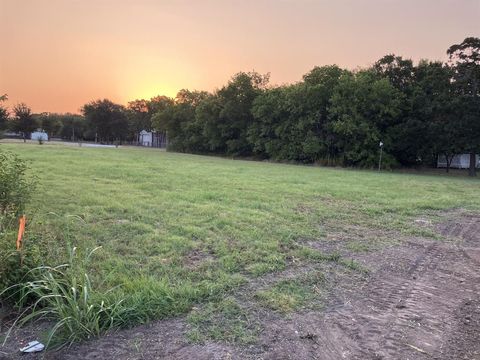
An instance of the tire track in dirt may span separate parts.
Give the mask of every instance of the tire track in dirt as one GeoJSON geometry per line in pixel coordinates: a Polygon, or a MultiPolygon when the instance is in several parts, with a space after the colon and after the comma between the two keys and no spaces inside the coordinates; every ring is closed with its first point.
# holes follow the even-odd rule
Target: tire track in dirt
{"type": "MultiPolygon", "coordinates": [[[[472,356],[480,354],[479,328],[474,325],[480,323],[480,318],[471,319],[469,314],[459,316],[459,310],[467,304],[480,304],[480,259],[473,254],[479,254],[480,242],[480,217],[474,216],[449,222],[444,227],[442,234],[450,238],[455,237],[459,245],[423,240],[423,247],[417,243],[407,244],[410,250],[406,254],[413,259],[405,271],[398,271],[399,266],[392,266],[397,271],[388,271],[388,267],[380,267],[363,289],[359,289],[354,297],[342,305],[333,306],[321,316],[317,314],[301,314],[291,321],[281,322],[269,327],[279,341],[266,352],[264,358],[273,359],[292,359],[296,358],[323,359],[456,359],[449,355],[455,348],[455,354],[462,353],[465,359],[480,358],[472,356]],[[299,330],[301,339],[306,332],[314,342],[310,344],[300,342],[295,336],[299,330]],[[460,335],[465,328],[463,321],[470,323],[469,337],[460,335]]],[[[268,336],[264,343],[276,341],[268,336]]],[[[376,260],[381,262],[383,254],[379,253],[376,260]]]]}
{"type": "Polygon", "coordinates": [[[382,358],[393,358],[402,352],[414,350],[422,354],[430,354],[440,345],[439,341],[448,326],[449,315],[457,308],[467,293],[459,286],[461,282],[445,272],[438,269],[441,261],[445,259],[445,254],[438,245],[434,245],[419,257],[409,273],[410,279],[406,280],[394,277],[388,282],[382,282],[371,291],[368,299],[365,303],[371,310],[360,316],[360,322],[369,329],[357,340],[363,350],[360,355],[382,358]],[[431,311],[436,309],[442,312],[431,311]],[[453,292],[458,296],[452,296],[453,292]],[[442,320],[442,314],[446,317],[442,320]]]}

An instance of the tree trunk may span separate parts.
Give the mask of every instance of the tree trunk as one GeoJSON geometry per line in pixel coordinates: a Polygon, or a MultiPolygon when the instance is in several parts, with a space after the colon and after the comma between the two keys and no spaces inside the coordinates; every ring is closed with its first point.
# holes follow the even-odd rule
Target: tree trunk
{"type": "Polygon", "coordinates": [[[469,176],[473,176],[472,177],[476,176],[476,154],[475,152],[471,152],[470,155],[470,163],[469,172],[469,176]]]}
{"type": "Polygon", "coordinates": [[[451,165],[452,162],[455,155],[450,156],[447,154],[445,154],[446,162],[446,173],[449,173],[451,165]]]}

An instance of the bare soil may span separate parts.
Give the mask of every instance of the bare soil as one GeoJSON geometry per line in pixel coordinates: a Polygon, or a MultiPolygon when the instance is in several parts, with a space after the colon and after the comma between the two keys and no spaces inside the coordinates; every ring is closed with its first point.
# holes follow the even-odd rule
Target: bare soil
{"type": "MultiPolygon", "coordinates": [[[[422,219],[416,225],[431,227],[442,239],[404,238],[399,234],[390,245],[367,251],[352,251],[346,244],[352,239],[343,239],[339,236],[334,246],[331,241],[309,241],[308,246],[326,251],[335,251],[354,259],[370,270],[368,275],[342,271],[335,265],[292,265],[287,270],[255,280],[238,290],[236,297],[246,306],[255,306],[251,296],[252,292],[281,279],[321,268],[325,271],[329,290],[320,309],[298,311],[288,316],[258,308],[254,310],[261,323],[262,329],[256,344],[245,346],[216,342],[197,344],[189,343],[185,335],[190,327],[184,318],[165,320],[109,334],[99,339],[79,344],[59,352],[50,352],[40,355],[25,355],[24,359],[44,358],[49,359],[155,359],[480,359],[480,215],[457,210],[443,214],[444,220],[438,224],[422,219]]],[[[22,329],[14,335],[5,348],[0,348],[0,358],[13,359],[18,358],[18,341],[24,336],[31,336],[28,330],[22,329]]],[[[192,254],[193,268],[196,262],[200,254],[192,254]]]]}

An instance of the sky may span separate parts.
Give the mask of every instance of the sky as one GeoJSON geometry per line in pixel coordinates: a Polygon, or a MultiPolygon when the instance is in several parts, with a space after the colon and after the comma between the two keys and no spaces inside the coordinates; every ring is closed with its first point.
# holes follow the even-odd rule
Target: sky
{"type": "Polygon", "coordinates": [[[480,0],[217,0],[0,0],[0,94],[8,94],[10,107],[19,102],[24,102],[36,112],[79,112],[82,104],[105,97],[124,105],[131,100],[159,95],[173,96],[182,88],[213,91],[221,87],[238,71],[254,71],[271,74],[271,84],[294,83],[315,66],[334,64],[351,69],[369,66],[384,55],[392,53],[413,59],[447,60],[445,52],[450,45],[461,42],[467,36],[480,36],[480,0]]]}

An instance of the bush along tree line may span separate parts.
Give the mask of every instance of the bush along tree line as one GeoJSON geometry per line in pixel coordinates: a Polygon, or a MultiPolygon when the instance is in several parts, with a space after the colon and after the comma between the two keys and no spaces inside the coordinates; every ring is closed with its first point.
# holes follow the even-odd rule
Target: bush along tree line
{"type": "Polygon", "coordinates": [[[377,165],[380,141],[384,144],[384,163],[385,167],[424,165],[434,165],[439,154],[447,158],[447,171],[455,154],[470,153],[470,175],[475,175],[475,154],[480,152],[480,39],[471,37],[447,49],[448,62],[422,60],[417,64],[400,56],[386,55],[369,68],[353,71],[342,69],[336,65],[315,67],[297,83],[279,86],[269,86],[269,76],[251,72],[241,72],[233,76],[227,84],[214,92],[181,90],[174,99],[163,96],[131,102],[125,107],[105,99],[91,102],[83,106],[82,115],[60,114],[31,114],[23,103],[13,108],[13,117],[8,121],[17,132],[26,133],[36,127],[41,127],[51,135],[73,140],[82,139],[104,142],[135,141],[140,130],[156,130],[168,133],[170,151],[199,153],[346,166],[373,167],[377,165]]]}

